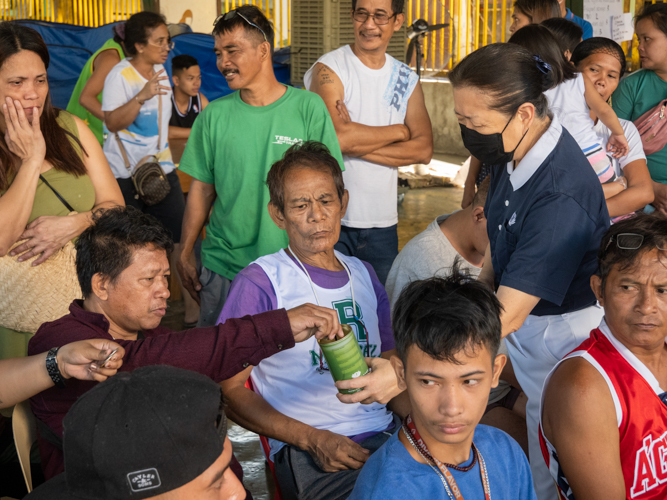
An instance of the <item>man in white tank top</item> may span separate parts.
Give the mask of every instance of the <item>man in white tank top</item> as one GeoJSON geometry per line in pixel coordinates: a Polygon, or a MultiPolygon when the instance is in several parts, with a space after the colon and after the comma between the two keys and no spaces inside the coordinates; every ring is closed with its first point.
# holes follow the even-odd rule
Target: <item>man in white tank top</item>
{"type": "Polygon", "coordinates": [[[355,256],[370,263],[384,285],[394,259],[398,253],[397,220],[397,167],[430,162],[433,150],[432,128],[417,75],[407,66],[386,53],[392,34],[400,29],[405,19],[402,0],[352,0],[352,21],[355,33],[355,43],[340,48],[322,56],[304,76],[304,86],[322,97],[330,113],[344,158],[345,167],[344,180],[350,195],[350,201],[336,249],[347,255],[355,256]]]}
{"type": "Polygon", "coordinates": [[[370,265],[354,257],[348,257],[334,250],[348,199],[339,165],[321,143],[307,142],[289,149],[283,159],[272,166],[267,179],[270,195],[269,212],[277,226],[287,231],[289,242],[287,248],[258,259],[240,272],[233,282],[218,322],[245,316],[253,311],[260,313],[310,302],[334,309],[341,323],[351,327],[372,370],[370,374],[335,383],[317,341],[303,344],[287,356],[271,356],[222,384],[229,410],[238,424],[265,437],[263,450],[273,465],[283,499],[341,500],[347,498],[366,459],[383,444],[398,427],[385,403],[402,416],[408,409],[399,405],[406,402],[388,360],[395,351],[387,295],[370,265]],[[337,391],[346,388],[364,388],[360,392],[344,395],[337,391]]]}

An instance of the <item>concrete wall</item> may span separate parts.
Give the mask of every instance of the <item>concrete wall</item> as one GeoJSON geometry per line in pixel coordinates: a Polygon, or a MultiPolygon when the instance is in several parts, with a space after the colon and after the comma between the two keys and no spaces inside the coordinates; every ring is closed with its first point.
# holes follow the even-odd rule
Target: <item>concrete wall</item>
{"type": "Polygon", "coordinates": [[[190,25],[194,32],[209,33],[213,30],[213,23],[216,17],[217,7],[216,0],[197,0],[190,2],[184,2],[181,0],[160,0],[160,8],[161,12],[167,19],[168,23],[175,23],[184,22],[190,25]]]}
{"type": "Polygon", "coordinates": [[[454,111],[454,105],[452,87],[448,80],[444,79],[426,79],[422,80],[422,86],[424,94],[426,106],[428,112],[432,123],[434,140],[434,152],[448,154],[463,156],[469,156],[469,152],[465,148],[461,139],[460,130],[454,111]]]}

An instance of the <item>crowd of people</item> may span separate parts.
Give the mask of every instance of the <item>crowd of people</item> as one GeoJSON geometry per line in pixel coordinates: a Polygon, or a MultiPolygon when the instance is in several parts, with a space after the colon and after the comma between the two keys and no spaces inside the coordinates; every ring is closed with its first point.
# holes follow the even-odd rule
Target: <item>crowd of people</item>
{"type": "Polygon", "coordinates": [[[667,210],[667,129],[660,127],[667,95],[667,3],[649,4],[634,18],[642,69],[626,76],[626,53],[613,39],[592,36],[592,27],[557,0],[515,0],[509,43],[487,45],[466,56],[449,74],[462,141],[472,156],[460,211],[439,216],[398,253],[397,167],[431,162],[434,138],[421,84],[409,66],[386,53],[391,38],[405,23],[404,0],[351,0],[354,43],[322,55],[304,76],[305,90],[281,84],[273,71],[274,26],[256,6],[241,6],[216,18],[213,31],[217,65],[233,93],[210,102],[200,91],[202,74],[195,56],[174,56],[169,80],[164,65],[173,46],[164,16],[149,12],[136,13],[87,61],[66,111],[52,106],[47,75],[49,51],[36,30],[9,22],[0,23],[0,399],[5,411],[28,398],[37,423],[40,464],[45,480],[28,499],[251,499],[227,434],[227,418],[260,435],[279,498],[306,500],[411,498],[556,500],[667,499],[667,210]],[[354,337],[369,370],[340,379],[324,350],[354,337]],[[162,325],[174,281],[185,289],[185,329],[177,332],[162,325]],[[181,160],[174,163],[169,145],[187,140],[181,160]],[[186,199],[176,169],[192,177],[186,199]]]}

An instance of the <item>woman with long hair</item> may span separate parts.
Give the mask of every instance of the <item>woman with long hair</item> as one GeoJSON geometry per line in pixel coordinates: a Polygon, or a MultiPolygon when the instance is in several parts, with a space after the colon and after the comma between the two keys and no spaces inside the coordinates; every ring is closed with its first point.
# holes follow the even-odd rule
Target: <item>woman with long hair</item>
{"type": "Polygon", "coordinates": [[[550,111],[544,91],[553,85],[554,79],[548,66],[526,49],[514,44],[492,44],[475,51],[460,62],[450,74],[455,106],[464,144],[471,154],[490,167],[490,185],[485,208],[490,246],[486,249],[484,265],[478,279],[492,287],[503,306],[502,330],[517,379],[528,400],[526,412],[531,470],[538,500],[553,499],[553,481],[542,457],[538,436],[539,408],[543,382],[550,371],[560,359],[586,339],[603,317],[589,284],[590,278],[597,268],[596,255],[602,237],[609,225],[609,217],[601,185],[579,145],[550,111]]]}
{"type": "MultiPolygon", "coordinates": [[[[46,44],[35,30],[18,24],[4,22],[0,24],[0,101],[2,108],[0,119],[0,257],[11,256],[28,266],[40,265],[90,225],[92,211],[123,204],[123,198],[95,136],[81,120],[66,112],[53,107],[50,96],[47,75],[49,56],[46,44]],[[78,213],[68,216],[72,210],[78,213]],[[37,256],[31,263],[25,262],[37,256]]],[[[25,356],[30,335],[0,326],[0,358],[25,356]]]]}

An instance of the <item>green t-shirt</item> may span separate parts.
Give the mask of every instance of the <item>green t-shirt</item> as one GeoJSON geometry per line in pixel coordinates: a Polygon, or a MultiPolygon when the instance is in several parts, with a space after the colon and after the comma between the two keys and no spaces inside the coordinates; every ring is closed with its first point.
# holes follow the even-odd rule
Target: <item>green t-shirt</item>
{"type": "Polygon", "coordinates": [[[343,168],[343,160],[334,127],[324,102],[317,94],[287,86],[286,93],[274,103],[259,108],[243,103],[238,91],[211,102],[195,121],[179,166],[180,170],[205,183],[214,184],[217,195],[202,247],[202,263],[206,268],[231,280],[237,273],[259,257],[276,252],[288,244],[287,234],[275,225],[268,212],[269,193],[265,183],[267,175],[273,163],[280,159],[288,148],[294,144],[310,140],[318,141],[326,145],[343,168]]]}
{"type": "MultiPolygon", "coordinates": [[[[667,82],[661,79],[653,70],[639,70],[621,81],[618,87],[612,96],[612,107],[619,118],[634,121],[651,109],[667,97],[667,82]]],[[[653,180],[667,185],[667,147],[657,152],[647,156],[647,165],[653,180]]]]}
{"type": "MultiPolygon", "coordinates": [[[[87,61],[82,71],[76,84],[67,107],[67,111],[83,120],[94,133],[102,146],[104,142],[103,127],[103,123],[79,103],[79,99],[82,91],[93,73],[93,62],[100,53],[106,50],[115,49],[118,53],[121,60],[126,57],[120,44],[111,39],[109,39],[87,61]]],[[[102,102],[103,93],[100,93],[97,97],[100,102],[102,102]]]]}

